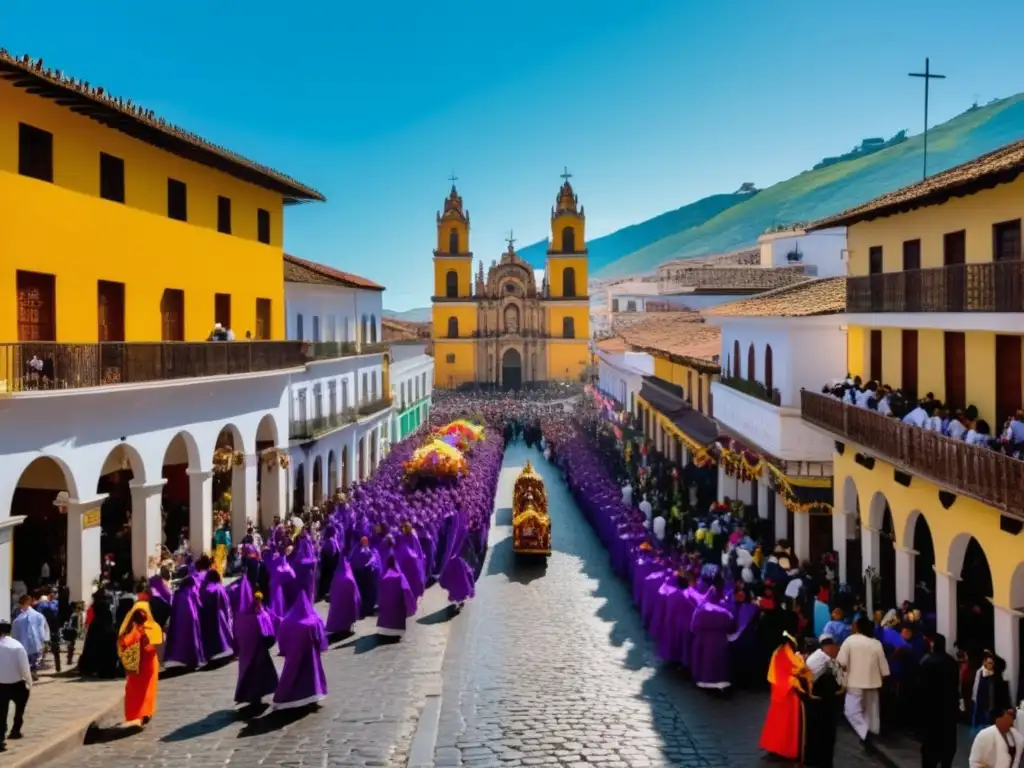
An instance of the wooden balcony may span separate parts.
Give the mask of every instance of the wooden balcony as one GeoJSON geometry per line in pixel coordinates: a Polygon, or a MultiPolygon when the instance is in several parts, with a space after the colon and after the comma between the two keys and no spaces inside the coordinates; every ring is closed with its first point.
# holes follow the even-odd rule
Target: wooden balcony
{"type": "Polygon", "coordinates": [[[1024,312],[1024,261],[1004,261],[955,265],[847,278],[847,313],[986,312],[1024,312]]]}
{"type": "Polygon", "coordinates": [[[897,419],[881,415],[872,410],[850,406],[833,396],[801,391],[801,414],[804,420],[833,434],[837,440],[856,444],[883,461],[891,463],[900,469],[920,476],[957,493],[968,496],[1020,518],[1024,518],[1024,462],[983,447],[975,446],[906,424],[897,419]]]}
{"type": "Polygon", "coordinates": [[[347,342],[247,341],[224,342],[112,342],[77,344],[49,342],[25,342],[0,344],[0,393],[67,390],[113,385],[150,383],[278,371],[302,367],[309,362],[378,353],[387,349],[387,344],[359,344],[347,342]]]}

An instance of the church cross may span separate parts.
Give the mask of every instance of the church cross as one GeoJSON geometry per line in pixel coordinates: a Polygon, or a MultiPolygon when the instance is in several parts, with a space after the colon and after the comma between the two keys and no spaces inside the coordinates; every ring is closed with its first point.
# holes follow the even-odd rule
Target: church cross
{"type": "Polygon", "coordinates": [[[573,176],[568,170],[567,166],[564,166],[564,171],[561,177],[566,183],[573,176]]]}
{"type": "Polygon", "coordinates": [[[513,251],[513,246],[516,241],[513,235],[513,230],[510,230],[509,236],[507,239],[510,254],[513,251]]]}
{"type": "Polygon", "coordinates": [[[454,185],[458,180],[458,178],[453,170],[448,180],[454,185]]]}

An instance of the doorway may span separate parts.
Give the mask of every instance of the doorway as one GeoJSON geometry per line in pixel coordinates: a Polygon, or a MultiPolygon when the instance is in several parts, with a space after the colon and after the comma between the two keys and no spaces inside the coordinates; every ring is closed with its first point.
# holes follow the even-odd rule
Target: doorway
{"type": "Polygon", "coordinates": [[[522,361],[520,353],[515,349],[510,348],[503,353],[502,360],[502,385],[505,390],[520,390],[522,382],[522,361]]]}

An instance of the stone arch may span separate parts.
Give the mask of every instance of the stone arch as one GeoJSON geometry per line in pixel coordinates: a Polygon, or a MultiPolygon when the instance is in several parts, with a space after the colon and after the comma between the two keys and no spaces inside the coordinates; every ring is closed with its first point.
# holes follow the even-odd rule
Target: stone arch
{"type": "Polygon", "coordinates": [[[300,514],[306,505],[306,497],[305,466],[303,462],[298,462],[294,471],[294,480],[292,504],[292,514],[300,514]]]}
{"type": "Polygon", "coordinates": [[[756,371],[756,352],[754,344],[752,343],[748,346],[747,363],[747,380],[753,382],[757,380],[756,371]]]}
{"type": "Polygon", "coordinates": [[[163,466],[170,464],[168,458],[176,459],[185,458],[186,462],[173,462],[176,463],[184,463],[190,469],[199,470],[203,464],[197,440],[188,430],[182,430],[172,437],[164,451],[163,466]]]}
{"type": "Polygon", "coordinates": [[[865,526],[875,531],[881,531],[885,514],[889,507],[889,503],[884,494],[880,491],[876,491],[873,495],[867,508],[867,519],[862,521],[865,526]]]}
{"type": "Polygon", "coordinates": [[[258,424],[256,432],[256,440],[257,444],[264,443],[271,443],[277,447],[279,436],[279,432],[277,422],[275,416],[270,413],[265,413],[258,424]]]}
{"type": "Polygon", "coordinates": [[[342,446],[341,458],[340,479],[341,488],[346,491],[351,483],[351,471],[348,448],[347,444],[342,446]]]}
{"type": "Polygon", "coordinates": [[[337,466],[336,455],[334,451],[330,450],[327,457],[327,489],[329,497],[333,497],[338,488],[337,475],[337,466]]]}
{"type": "Polygon", "coordinates": [[[228,438],[230,438],[230,446],[233,451],[241,451],[246,452],[247,447],[244,440],[241,430],[233,423],[230,422],[223,425],[218,432],[215,440],[214,451],[219,449],[228,445],[228,438]]]}
{"type": "Polygon", "coordinates": [[[132,474],[132,480],[134,484],[142,484],[146,482],[147,473],[144,461],[140,452],[128,442],[120,442],[111,449],[100,466],[97,478],[97,486],[103,477],[117,471],[130,470],[132,474]]]}
{"type": "Polygon", "coordinates": [[[914,552],[914,585],[916,598],[916,585],[923,582],[932,594],[935,590],[935,572],[936,560],[935,541],[927,517],[916,509],[911,511],[902,527],[904,534],[902,538],[904,548],[914,552]]]}
{"type": "Polygon", "coordinates": [[[565,267],[563,270],[563,289],[562,296],[568,298],[574,297],[577,295],[576,290],[576,275],[574,267],[565,267]]]}
{"type": "Polygon", "coordinates": [[[323,462],[322,457],[318,455],[314,458],[312,472],[312,493],[311,506],[317,506],[323,503],[323,462]]]}
{"type": "Polygon", "coordinates": [[[1017,611],[1024,611],[1024,561],[1021,561],[1016,567],[1011,577],[1010,588],[1010,603],[1009,607],[1017,611]]]}

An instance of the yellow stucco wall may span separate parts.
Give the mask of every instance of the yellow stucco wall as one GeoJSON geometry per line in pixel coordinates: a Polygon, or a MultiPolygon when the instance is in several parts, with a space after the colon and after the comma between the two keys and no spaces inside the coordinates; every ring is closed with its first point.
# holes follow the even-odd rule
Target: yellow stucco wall
{"type": "Polygon", "coordinates": [[[654,375],[681,387],[686,395],[691,400],[693,408],[698,410],[705,415],[711,415],[711,403],[710,386],[715,377],[679,363],[673,362],[666,357],[654,356],[654,375]],[[696,390],[699,386],[702,391],[700,396],[696,390]],[[689,390],[691,380],[693,391],[689,390]]]}
{"type": "Polygon", "coordinates": [[[549,342],[547,346],[547,371],[549,380],[576,380],[586,367],[589,355],[589,348],[587,340],[583,339],[575,342],[549,342]]]}
{"type": "Polygon", "coordinates": [[[456,218],[442,221],[437,228],[437,238],[436,251],[441,254],[450,253],[449,247],[450,243],[450,234],[452,230],[456,231],[458,239],[458,248],[457,253],[464,254],[469,252],[469,229],[468,224],[456,218]]]}
{"type": "Polygon", "coordinates": [[[1024,200],[1024,176],[1015,181],[965,197],[952,199],[941,205],[922,208],[902,214],[855,224],[848,229],[849,275],[868,275],[869,247],[883,246],[883,266],[885,273],[902,271],[902,243],[908,240],[921,238],[921,268],[938,267],[943,265],[943,234],[962,230],[966,232],[966,261],[971,264],[992,261],[993,241],[992,224],[1020,218],[1024,200]]]}
{"type": "Polygon", "coordinates": [[[918,515],[922,515],[927,523],[934,547],[937,571],[960,576],[965,548],[970,537],[974,537],[985,553],[993,580],[993,603],[1003,607],[1019,607],[1024,604],[1024,578],[1018,575],[1019,587],[1013,591],[1014,577],[1020,567],[1024,575],[1024,534],[1014,536],[1001,530],[998,510],[961,496],[948,511],[939,502],[937,486],[915,476],[908,488],[894,482],[892,465],[878,460],[870,471],[854,460],[856,446],[848,445],[844,455],[833,455],[837,515],[858,501],[862,526],[880,529],[886,501],[890,507],[897,548],[913,549],[915,527],[918,515]]]}
{"type": "Polygon", "coordinates": [[[435,386],[444,388],[451,387],[474,381],[476,377],[476,345],[471,342],[447,342],[443,340],[435,340],[434,345],[434,382],[435,386]]]}
{"type": "Polygon", "coordinates": [[[447,275],[449,271],[455,271],[458,276],[458,298],[471,298],[472,288],[472,259],[467,257],[434,257],[434,296],[441,297],[446,297],[447,275]]]}
{"type": "Polygon", "coordinates": [[[558,252],[562,252],[565,227],[572,228],[574,235],[574,252],[580,252],[586,249],[585,228],[585,221],[578,216],[570,213],[562,213],[553,219],[551,225],[551,236],[550,245],[552,249],[558,252]]]}
{"type": "MultiPolygon", "coordinates": [[[[996,416],[996,334],[988,331],[967,331],[965,335],[965,380],[967,403],[977,406],[980,415],[995,428],[1001,426],[994,423],[996,416]]],[[[918,389],[921,396],[931,391],[942,401],[945,397],[945,344],[943,330],[919,329],[918,334],[918,389]]],[[[894,387],[902,386],[902,328],[882,328],[882,382],[894,387]]],[[[870,328],[851,327],[848,339],[848,365],[850,372],[868,380],[870,364],[870,328]]],[[[1020,400],[1024,404],[1024,391],[1020,400]]]]}
{"type": "Polygon", "coordinates": [[[184,290],[186,340],[206,339],[214,322],[214,293],[231,294],[232,324],[238,336],[256,329],[256,298],[271,299],[271,337],[284,338],[284,292],[282,258],[282,196],[160,150],[0,81],[0,200],[4,200],[4,224],[0,229],[0,308],[0,340],[17,339],[16,271],[23,270],[55,275],[57,340],[64,342],[91,342],[98,337],[97,280],[125,283],[125,336],[128,341],[159,341],[162,335],[160,300],[165,287],[184,290]],[[53,184],[17,175],[19,121],[53,133],[53,184]],[[101,151],[125,160],[125,204],[99,198],[99,155],[101,151]],[[188,223],[167,219],[167,178],[187,183],[188,223]],[[232,235],[217,233],[218,195],[232,200],[232,235]],[[271,245],[257,242],[257,210],[261,208],[271,213],[271,245]]]}
{"type": "Polygon", "coordinates": [[[563,338],[563,319],[569,317],[573,319],[574,337],[578,339],[589,339],[589,305],[573,306],[558,302],[553,302],[546,305],[546,318],[547,326],[550,336],[557,338],[563,338]]]}
{"type": "Polygon", "coordinates": [[[435,303],[432,308],[433,322],[432,334],[434,339],[439,340],[447,337],[449,318],[454,317],[458,320],[459,338],[471,337],[477,326],[477,307],[473,304],[463,304],[435,303]]]}
{"type": "Polygon", "coordinates": [[[563,279],[566,268],[573,268],[575,275],[575,295],[582,298],[587,296],[588,262],[586,256],[553,256],[549,255],[546,264],[545,276],[548,282],[550,295],[554,297],[565,297],[563,279]]]}

